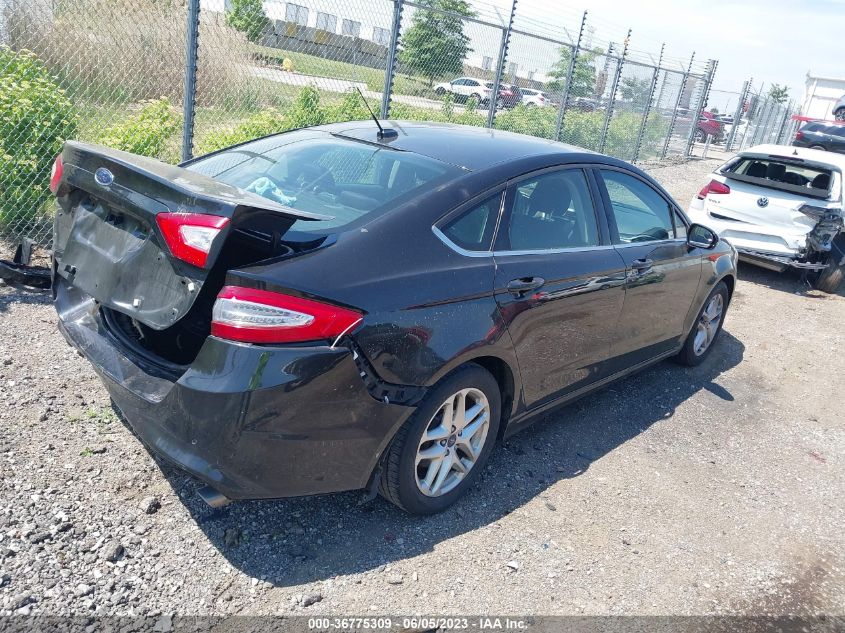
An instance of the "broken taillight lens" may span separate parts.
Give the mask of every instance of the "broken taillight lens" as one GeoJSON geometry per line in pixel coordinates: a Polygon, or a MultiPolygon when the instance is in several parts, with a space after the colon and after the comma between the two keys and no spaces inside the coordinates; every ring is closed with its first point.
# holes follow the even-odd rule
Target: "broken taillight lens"
{"type": "Polygon", "coordinates": [[[156,216],[156,221],[167,244],[173,256],[181,260],[199,267],[205,266],[215,238],[228,223],[229,219],[225,217],[211,215],[191,213],[161,213],[156,216]]]}
{"type": "Polygon", "coordinates": [[[51,171],[49,186],[49,190],[55,195],[58,189],[63,173],[63,162],[61,154],[58,154],[54,162],[51,171]]]}
{"type": "Polygon", "coordinates": [[[729,194],[731,191],[729,186],[716,180],[712,180],[706,185],[705,185],[697,195],[697,198],[702,200],[705,199],[708,194],[729,194]]]}
{"type": "Polygon", "coordinates": [[[219,293],[212,312],[211,334],[220,338],[253,343],[284,343],[323,340],[337,338],[361,321],[364,316],[360,312],[318,301],[270,291],[226,285],[219,293]]]}

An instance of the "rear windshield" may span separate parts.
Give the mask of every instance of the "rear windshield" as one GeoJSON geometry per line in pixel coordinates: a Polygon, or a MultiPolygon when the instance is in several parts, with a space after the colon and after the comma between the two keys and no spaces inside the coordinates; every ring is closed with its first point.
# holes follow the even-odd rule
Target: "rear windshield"
{"type": "Polygon", "coordinates": [[[309,212],[332,216],[330,221],[297,221],[291,229],[300,231],[321,232],[342,228],[347,229],[375,218],[389,209],[401,198],[409,198],[423,188],[453,178],[463,172],[461,168],[412,153],[334,136],[328,133],[303,130],[261,139],[196,160],[185,168],[260,195],[281,204],[309,212]]]}
{"type": "Polygon", "coordinates": [[[805,164],[802,160],[784,160],[773,157],[740,157],[726,164],[720,172],[730,178],[769,188],[782,190],[798,194],[825,198],[829,196],[834,175],[832,170],[816,165],[805,164]]]}

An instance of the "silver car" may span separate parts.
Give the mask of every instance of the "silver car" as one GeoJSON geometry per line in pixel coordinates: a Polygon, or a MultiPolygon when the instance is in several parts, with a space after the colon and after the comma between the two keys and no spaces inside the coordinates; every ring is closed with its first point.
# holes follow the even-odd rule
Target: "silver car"
{"type": "Polygon", "coordinates": [[[845,94],[843,94],[834,105],[832,111],[835,119],[841,121],[845,121],[845,94]]]}

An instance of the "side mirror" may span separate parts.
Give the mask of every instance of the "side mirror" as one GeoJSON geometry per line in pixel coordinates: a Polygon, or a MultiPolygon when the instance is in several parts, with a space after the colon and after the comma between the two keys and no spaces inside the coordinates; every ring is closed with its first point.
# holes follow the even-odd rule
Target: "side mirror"
{"type": "Polygon", "coordinates": [[[719,238],[716,232],[709,228],[700,224],[693,224],[688,228],[687,239],[687,244],[691,247],[707,249],[713,249],[718,244],[719,238]]]}

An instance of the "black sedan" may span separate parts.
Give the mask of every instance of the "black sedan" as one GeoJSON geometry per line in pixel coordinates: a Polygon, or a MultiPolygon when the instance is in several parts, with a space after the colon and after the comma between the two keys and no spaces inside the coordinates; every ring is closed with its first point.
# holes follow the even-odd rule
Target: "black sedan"
{"type": "Polygon", "coordinates": [[[274,135],[204,156],[178,167],[100,147],[69,141],[56,162],[51,187],[59,200],[54,229],[53,286],[60,327],[69,342],[89,358],[124,417],[147,446],[209,484],[201,493],[211,503],[363,489],[380,494],[412,514],[442,511],[473,486],[497,439],[521,429],[540,414],[669,356],[693,366],[708,357],[719,334],[736,280],[736,252],[707,228],[690,223],[678,205],[652,178],[625,162],[567,145],[489,129],[390,121],[383,124],[399,133],[379,135],[373,121],[335,124],[274,135]]]}

